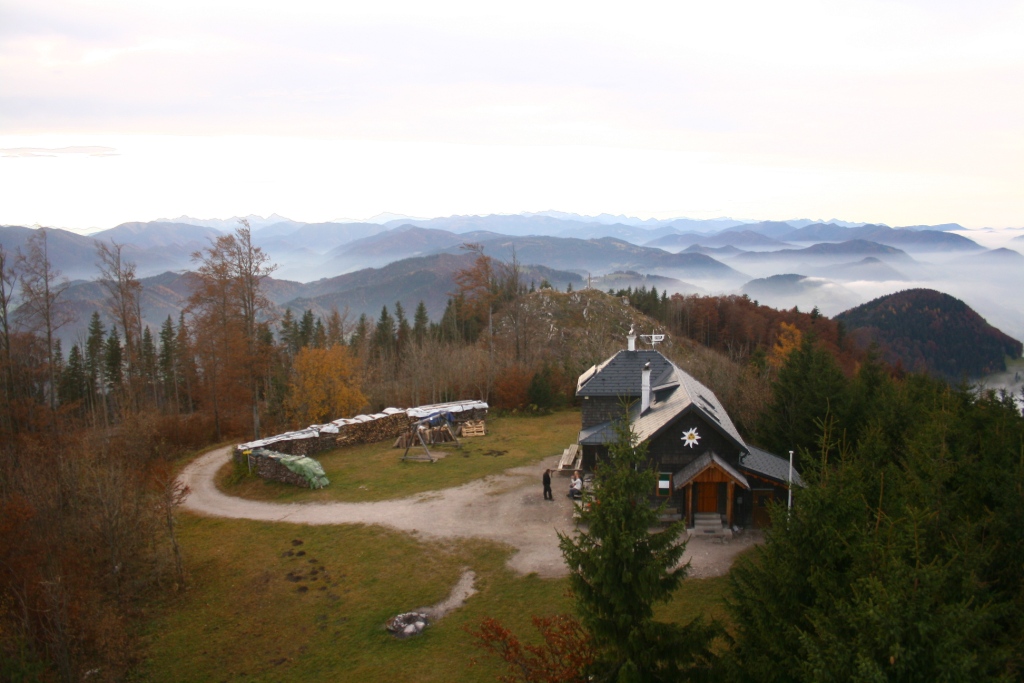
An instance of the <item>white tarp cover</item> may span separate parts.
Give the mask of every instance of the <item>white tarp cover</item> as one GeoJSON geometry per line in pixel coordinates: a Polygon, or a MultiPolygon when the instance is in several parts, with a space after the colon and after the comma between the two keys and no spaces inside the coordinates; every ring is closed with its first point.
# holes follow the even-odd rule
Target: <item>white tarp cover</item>
{"type": "Polygon", "coordinates": [[[445,412],[458,413],[470,410],[481,409],[488,410],[488,403],[481,401],[459,401],[454,402],[421,406],[414,408],[410,408],[405,412],[411,417],[420,418],[427,417],[436,413],[443,413],[445,412]]]}
{"type": "Polygon", "coordinates": [[[318,437],[318,431],[312,427],[307,429],[288,432],[239,445],[238,448],[245,450],[259,448],[278,442],[314,438],[318,437]]]}
{"type": "Polygon", "coordinates": [[[350,424],[369,422],[404,413],[411,418],[421,419],[439,413],[457,413],[479,409],[486,410],[490,407],[486,402],[473,400],[469,400],[421,406],[404,410],[395,408],[385,408],[383,412],[372,415],[358,415],[352,418],[343,418],[335,420],[325,425],[313,425],[306,429],[285,433],[254,441],[241,444],[236,448],[243,450],[247,450],[264,447],[282,441],[315,438],[321,433],[336,434],[340,432],[340,428],[350,424]]]}

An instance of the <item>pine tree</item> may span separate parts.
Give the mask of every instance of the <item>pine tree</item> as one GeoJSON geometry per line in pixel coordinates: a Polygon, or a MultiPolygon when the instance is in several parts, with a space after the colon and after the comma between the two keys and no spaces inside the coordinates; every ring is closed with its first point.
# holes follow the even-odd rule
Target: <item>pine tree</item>
{"type": "Polygon", "coordinates": [[[410,340],[411,334],[411,328],[407,319],[401,302],[396,302],[395,307],[396,333],[396,352],[400,357],[410,340]]]}
{"type": "Polygon", "coordinates": [[[297,336],[298,345],[296,350],[311,346],[313,341],[315,325],[315,318],[312,310],[307,309],[298,323],[297,336]]]}
{"type": "Polygon", "coordinates": [[[323,349],[327,347],[327,333],[321,319],[318,317],[314,326],[311,343],[312,348],[319,349],[323,349]]]}
{"type": "Polygon", "coordinates": [[[147,387],[151,400],[155,400],[155,396],[157,380],[157,353],[152,334],[148,326],[143,326],[142,335],[139,350],[139,360],[138,360],[142,383],[147,387]]]}
{"type": "Polygon", "coordinates": [[[836,446],[837,435],[825,433],[819,444],[820,453],[803,472],[806,487],[796,492],[793,509],[774,508],[772,534],[750,561],[740,562],[730,573],[735,644],[729,659],[744,680],[766,683],[797,681],[1019,681],[1024,620],[1020,607],[1021,567],[1024,560],[1021,447],[1024,442],[1024,421],[1011,397],[973,396],[922,376],[912,376],[897,385],[883,375],[863,413],[864,427],[857,445],[836,446]]]}
{"type": "Polygon", "coordinates": [[[104,346],[104,372],[108,388],[116,388],[121,386],[123,377],[123,350],[116,326],[112,328],[104,346]]]}
{"type": "Polygon", "coordinates": [[[845,415],[847,400],[847,381],[831,353],[818,344],[814,334],[806,334],[799,347],[789,353],[772,388],[772,399],[764,414],[757,431],[762,444],[771,451],[783,453],[795,450],[798,469],[802,469],[803,454],[813,451],[820,438],[822,427],[828,417],[841,422],[845,415]]]}
{"type": "Polygon", "coordinates": [[[369,322],[365,312],[359,316],[353,332],[350,345],[355,353],[365,358],[370,338],[369,322]]]}
{"type": "Polygon", "coordinates": [[[74,344],[70,350],[67,362],[62,373],[59,384],[59,398],[61,405],[67,405],[84,400],[87,396],[89,381],[85,361],[77,344],[74,344]]]}
{"type": "Polygon", "coordinates": [[[421,346],[429,334],[430,322],[426,307],[424,301],[420,300],[415,311],[412,333],[413,338],[417,346],[421,346]]]}
{"type": "Polygon", "coordinates": [[[344,328],[343,319],[336,308],[332,308],[328,318],[326,337],[327,348],[331,348],[338,345],[344,345],[345,341],[344,328]]]}
{"type": "Polygon", "coordinates": [[[616,441],[609,446],[608,455],[597,465],[593,491],[586,493],[580,511],[582,531],[575,537],[560,535],[560,546],[570,570],[569,582],[576,601],[576,611],[598,650],[597,676],[599,680],[676,681],[683,670],[708,667],[711,656],[709,647],[718,627],[696,620],[685,626],[654,621],[653,606],[667,601],[685,576],[687,568],[677,566],[686,546],[678,539],[685,529],[680,521],[656,533],[648,531],[658,523],[659,511],[648,503],[657,483],[657,475],[648,463],[646,444],[639,444],[626,418],[615,422],[616,441]]]}
{"type": "Polygon", "coordinates": [[[195,404],[194,389],[194,381],[196,372],[194,351],[191,334],[186,322],[184,312],[182,312],[179,317],[175,340],[176,370],[184,387],[184,393],[182,403],[190,414],[195,404]]]}
{"type": "Polygon", "coordinates": [[[393,355],[395,346],[395,322],[385,305],[377,322],[373,337],[372,344],[376,352],[382,357],[390,357],[393,355]]]}
{"type": "Polygon", "coordinates": [[[290,356],[294,356],[297,352],[299,347],[298,333],[294,316],[290,308],[286,308],[281,320],[279,336],[280,341],[290,356]]]}
{"type": "Polygon", "coordinates": [[[179,376],[176,343],[176,336],[172,319],[170,314],[163,324],[159,333],[160,345],[158,359],[159,374],[163,395],[168,402],[173,402],[176,409],[179,405],[178,388],[179,376]]]}

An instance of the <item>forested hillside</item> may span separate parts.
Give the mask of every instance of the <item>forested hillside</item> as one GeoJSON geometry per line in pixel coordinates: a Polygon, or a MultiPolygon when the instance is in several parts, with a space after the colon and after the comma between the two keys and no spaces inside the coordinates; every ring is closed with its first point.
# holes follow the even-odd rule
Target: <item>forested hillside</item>
{"type": "Polygon", "coordinates": [[[879,345],[883,358],[892,365],[899,365],[908,370],[932,373],[955,381],[977,378],[1005,369],[1005,357],[1018,358],[1022,352],[1022,344],[990,325],[965,303],[947,294],[927,289],[910,289],[876,299],[838,315],[836,319],[844,324],[850,335],[863,349],[873,343],[879,345]]]}
{"type": "MultiPolygon", "coordinates": [[[[422,302],[411,311],[397,302],[355,319],[336,310],[277,315],[267,291],[274,265],[243,226],[200,251],[183,311],[153,331],[141,321],[142,289],[133,264],[117,245],[99,248],[92,295],[113,325],[93,311],[86,334],[63,349],[57,333],[70,320],[66,286],[47,257],[46,231],[29,236],[18,259],[0,248],[0,668],[1,679],[81,680],[87,670],[101,669],[105,680],[117,680],[133,669],[147,605],[186,586],[174,513],[186,493],[173,477],[178,457],[217,442],[240,440],[388,407],[479,397],[497,409],[533,412],[571,404],[578,374],[622,348],[630,325],[642,334],[668,333],[659,349],[712,389],[749,440],[780,452],[795,449],[813,484],[804,494],[812,511],[830,475],[850,484],[841,498],[851,517],[831,520],[835,532],[885,560],[886,579],[903,591],[881,614],[905,631],[917,624],[910,616],[955,603],[973,625],[954,639],[923,638],[921,647],[980,652],[976,665],[958,658],[968,673],[1013,672],[1020,662],[1007,655],[1022,623],[1008,567],[1020,567],[1019,470],[1020,416],[1007,401],[954,392],[939,381],[897,376],[854,344],[843,325],[816,312],[774,310],[743,297],[668,296],[653,289],[557,291],[544,281],[530,284],[526,270],[473,249],[453,276],[453,290],[442,315],[433,321],[422,302]],[[928,532],[921,546],[901,545],[898,555],[871,540],[883,521],[903,539],[920,528],[928,532]],[[919,478],[912,470],[930,467],[926,454],[951,453],[950,464],[919,478]],[[931,509],[952,491],[962,503],[955,512],[931,509]],[[884,497],[865,476],[885,470],[884,497]],[[10,313],[15,293],[23,303],[16,325],[10,313]],[[834,459],[853,447],[858,460],[834,459]],[[930,580],[926,594],[910,590],[930,580]],[[957,547],[979,548],[959,557],[957,547]],[[934,576],[920,567],[941,567],[934,576]],[[998,430],[997,442],[983,435],[998,430]]],[[[815,609],[833,614],[875,576],[871,562],[856,563],[835,585],[815,585],[809,594],[786,562],[827,568],[850,558],[779,532],[779,542],[800,546],[783,558],[768,554],[765,566],[784,569],[767,577],[750,568],[738,583],[736,661],[746,671],[761,670],[767,635],[807,620],[821,626],[792,655],[808,662],[876,627],[821,621],[815,609]],[[749,614],[763,584],[778,604],[767,623],[749,614]],[[785,602],[796,593],[808,596],[804,602],[785,602]]],[[[795,519],[811,535],[816,517],[795,519]]],[[[861,643],[864,658],[878,653],[861,643]]]]}

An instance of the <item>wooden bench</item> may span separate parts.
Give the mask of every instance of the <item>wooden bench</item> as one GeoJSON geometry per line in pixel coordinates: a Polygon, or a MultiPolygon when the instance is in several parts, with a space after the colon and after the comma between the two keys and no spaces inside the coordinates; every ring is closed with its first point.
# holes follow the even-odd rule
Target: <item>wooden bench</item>
{"type": "Polygon", "coordinates": [[[564,450],[558,466],[558,470],[577,470],[581,468],[582,462],[582,452],[578,444],[572,444],[564,450]]]}

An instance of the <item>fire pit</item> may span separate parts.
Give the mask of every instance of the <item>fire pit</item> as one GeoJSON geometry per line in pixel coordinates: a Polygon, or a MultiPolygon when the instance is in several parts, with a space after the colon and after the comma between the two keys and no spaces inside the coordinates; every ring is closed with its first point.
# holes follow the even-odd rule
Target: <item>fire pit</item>
{"type": "Polygon", "coordinates": [[[429,623],[429,619],[428,615],[420,612],[410,612],[397,615],[389,619],[385,623],[386,629],[393,635],[398,638],[406,638],[418,635],[424,630],[429,623]]]}

